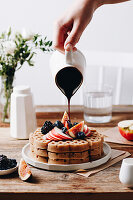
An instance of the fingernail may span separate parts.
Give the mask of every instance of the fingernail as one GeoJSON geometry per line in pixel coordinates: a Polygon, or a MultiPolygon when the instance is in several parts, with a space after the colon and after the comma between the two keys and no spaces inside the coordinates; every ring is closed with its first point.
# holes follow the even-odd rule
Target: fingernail
{"type": "Polygon", "coordinates": [[[73,49],[73,52],[77,51],[77,48],[75,46],[73,49]]]}
{"type": "Polygon", "coordinates": [[[72,50],[72,45],[69,43],[67,43],[64,48],[64,49],[68,51],[72,50]]]}

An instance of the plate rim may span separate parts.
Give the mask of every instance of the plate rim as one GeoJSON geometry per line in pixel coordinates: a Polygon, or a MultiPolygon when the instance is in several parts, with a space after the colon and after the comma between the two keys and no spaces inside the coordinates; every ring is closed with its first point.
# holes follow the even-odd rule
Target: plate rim
{"type": "Polygon", "coordinates": [[[74,171],[80,169],[91,169],[99,166],[105,163],[110,159],[111,155],[111,148],[107,143],[103,142],[103,149],[107,149],[108,151],[108,153],[103,157],[97,160],[85,163],[77,164],[69,164],[65,165],[55,164],[50,164],[37,161],[34,160],[27,155],[26,154],[25,152],[28,147],[29,149],[30,143],[27,143],[22,149],[22,156],[25,161],[29,164],[37,168],[44,169],[42,170],[57,171],[74,171]],[[92,164],[96,166],[92,167],[88,165],[92,165],[92,164]],[[100,162],[101,160],[101,164],[100,162]]]}

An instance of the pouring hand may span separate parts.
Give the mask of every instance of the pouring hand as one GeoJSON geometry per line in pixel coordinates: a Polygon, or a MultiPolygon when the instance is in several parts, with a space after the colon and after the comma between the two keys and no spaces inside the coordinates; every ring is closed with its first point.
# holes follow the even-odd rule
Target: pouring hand
{"type": "Polygon", "coordinates": [[[117,3],[123,2],[129,0],[76,0],[74,3],[55,23],[53,40],[53,44],[54,48],[62,52],[64,52],[64,49],[70,51],[69,46],[71,46],[66,44],[71,44],[73,50],[76,50],[75,44],[76,46],[76,44],[79,40],[84,30],[91,20],[94,12],[97,8],[104,4],[117,3]]]}
{"type": "Polygon", "coordinates": [[[63,15],[63,16],[58,19],[55,23],[54,31],[53,44],[54,48],[60,51],[64,52],[64,49],[69,50],[69,45],[66,44],[71,44],[73,48],[73,50],[76,50],[75,44],[76,46],[76,44],[79,40],[84,30],[89,23],[92,17],[93,13],[98,6],[97,1],[98,0],[79,0],[75,2],[74,3],[63,15]]]}

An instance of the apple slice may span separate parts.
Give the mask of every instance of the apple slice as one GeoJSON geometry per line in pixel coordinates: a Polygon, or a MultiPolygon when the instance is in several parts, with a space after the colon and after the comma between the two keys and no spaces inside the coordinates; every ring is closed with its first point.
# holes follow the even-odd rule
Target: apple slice
{"type": "Polygon", "coordinates": [[[84,127],[83,131],[86,135],[87,134],[89,129],[88,129],[87,125],[84,125],[84,127]]]}
{"type": "Polygon", "coordinates": [[[92,135],[92,133],[89,129],[88,127],[88,132],[86,133],[86,137],[88,137],[92,135]]]}
{"type": "Polygon", "coordinates": [[[62,130],[56,127],[55,128],[51,130],[52,135],[62,140],[66,140],[69,139],[67,140],[72,139],[70,136],[63,133],[62,130]]]}
{"type": "Polygon", "coordinates": [[[84,128],[84,121],[81,122],[74,126],[66,132],[71,136],[71,137],[76,138],[76,136],[78,132],[82,132],[84,128]]]}
{"type": "Polygon", "coordinates": [[[133,131],[133,126],[132,124],[129,128],[130,131],[133,131]]]}
{"type": "Polygon", "coordinates": [[[45,135],[44,134],[43,139],[52,140],[57,141],[62,139],[59,138],[54,136],[52,132],[50,131],[45,135]]]}
{"type": "Polygon", "coordinates": [[[51,131],[49,132],[45,135],[43,137],[44,140],[52,140],[53,139],[50,134],[51,131]]]}
{"type": "Polygon", "coordinates": [[[69,117],[66,111],[65,111],[61,121],[65,127],[65,121],[66,123],[69,119],[69,117]]]}
{"type": "Polygon", "coordinates": [[[63,140],[61,139],[63,138],[57,137],[53,134],[53,130],[51,133],[51,137],[55,138],[52,140],[56,141],[63,140]]]}
{"type": "Polygon", "coordinates": [[[122,136],[128,140],[129,140],[133,141],[133,120],[123,120],[125,121],[120,121],[118,124],[119,131],[122,136]]]}
{"type": "Polygon", "coordinates": [[[84,132],[86,136],[86,137],[91,136],[91,132],[88,126],[86,125],[84,125],[83,133],[84,132]]]}
{"type": "Polygon", "coordinates": [[[127,128],[133,125],[133,120],[123,120],[125,121],[121,121],[118,123],[118,127],[123,128],[127,128]]]}

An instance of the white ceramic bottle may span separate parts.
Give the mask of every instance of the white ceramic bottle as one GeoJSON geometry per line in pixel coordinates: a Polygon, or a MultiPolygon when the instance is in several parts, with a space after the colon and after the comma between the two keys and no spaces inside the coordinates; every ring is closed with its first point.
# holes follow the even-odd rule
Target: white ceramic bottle
{"type": "Polygon", "coordinates": [[[18,86],[13,88],[13,92],[11,96],[11,106],[10,125],[10,131],[11,137],[19,139],[28,139],[31,132],[35,131],[36,127],[36,121],[35,110],[33,104],[32,94],[29,86],[18,86]]]}

